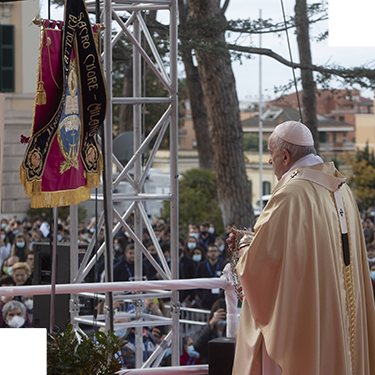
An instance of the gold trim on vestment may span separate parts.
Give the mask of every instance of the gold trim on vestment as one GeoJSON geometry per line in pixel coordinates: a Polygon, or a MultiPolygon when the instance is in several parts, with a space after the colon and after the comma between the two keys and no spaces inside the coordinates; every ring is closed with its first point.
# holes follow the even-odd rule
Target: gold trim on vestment
{"type": "MultiPolygon", "coordinates": [[[[340,248],[343,268],[344,285],[346,300],[349,322],[349,328],[350,350],[351,359],[352,375],[354,375],[355,351],[355,318],[356,314],[355,307],[354,286],[353,281],[352,260],[352,250],[350,238],[349,226],[347,222],[348,234],[349,252],[350,262],[348,266],[345,265],[343,253],[342,248],[343,250],[342,238],[340,234],[341,250],[340,248]]],[[[331,193],[331,197],[333,201],[335,206],[339,222],[341,221],[338,215],[336,202],[333,191],[331,193]]],[[[347,221],[347,217],[345,203],[344,198],[342,198],[344,206],[345,214],[345,220],[347,221]]],[[[341,235],[341,228],[339,223],[339,228],[341,235]]]]}
{"type": "MultiPolygon", "coordinates": [[[[343,258],[344,273],[345,287],[347,304],[349,316],[350,347],[351,355],[352,374],[354,375],[355,363],[355,320],[356,312],[355,305],[354,286],[353,279],[352,256],[351,241],[349,227],[348,222],[347,222],[348,234],[349,252],[350,258],[350,262],[348,266],[345,266],[343,258]]],[[[347,212],[344,199],[343,200],[344,207],[345,213],[347,212]]],[[[347,215],[344,216],[347,221],[347,215]]]]}

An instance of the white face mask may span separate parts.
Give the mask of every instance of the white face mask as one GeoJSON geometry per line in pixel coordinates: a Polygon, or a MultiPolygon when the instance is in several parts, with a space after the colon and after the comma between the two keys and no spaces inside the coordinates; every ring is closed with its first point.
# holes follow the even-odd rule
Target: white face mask
{"type": "Polygon", "coordinates": [[[196,248],[196,243],[194,242],[195,243],[191,242],[188,242],[187,245],[188,249],[191,249],[189,250],[196,248]]]}
{"type": "Polygon", "coordinates": [[[220,245],[219,247],[218,245],[218,250],[221,252],[225,251],[224,250],[224,245],[220,245]]]}
{"type": "Polygon", "coordinates": [[[189,235],[190,237],[194,237],[194,238],[198,239],[199,235],[198,237],[198,233],[190,233],[189,235]]]}
{"type": "Polygon", "coordinates": [[[7,296],[2,296],[0,297],[2,302],[4,302],[6,297],[7,296]]]}
{"type": "Polygon", "coordinates": [[[33,300],[31,299],[29,299],[24,302],[24,303],[28,310],[32,310],[33,308],[33,300]]]}
{"type": "Polygon", "coordinates": [[[25,319],[22,317],[18,316],[14,316],[13,318],[8,321],[8,323],[9,327],[14,328],[19,328],[23,326],[25,322],[25,319]]]}
{"type": "Polygon", "coordinates": [[[202,255],[198,254],[196,254],[192,256],[193,261],[198,262],[200,262],[202,258],[202,255]]]}
{"type": "Polygon", "coordinates": [[[213,227],[209,227],[208,231],[210,234],[214,234],[215,232],[215,228],[213,227]]]}

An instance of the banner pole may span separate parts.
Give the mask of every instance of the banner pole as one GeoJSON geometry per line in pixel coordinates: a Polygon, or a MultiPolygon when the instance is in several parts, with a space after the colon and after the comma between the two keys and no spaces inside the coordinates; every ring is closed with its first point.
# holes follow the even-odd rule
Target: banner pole
{"type": "Polygon", "coordinates": [[[57,235],[58,213],[58,207],[54,207],[53,210],[53,218],[54,216],[53,225],[53,241],[52,254],[51,277],[51,289],[50,312],[50,331],[51,335],[53,333],[54,321],[54,311],[55,297],[56,275],[56,263],[57,241],[57,235]]]}

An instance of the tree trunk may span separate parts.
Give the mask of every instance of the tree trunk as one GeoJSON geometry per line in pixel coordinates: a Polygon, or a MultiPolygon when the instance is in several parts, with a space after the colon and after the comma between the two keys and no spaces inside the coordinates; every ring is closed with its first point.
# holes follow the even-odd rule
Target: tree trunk
{"type": "MultiPolygon", "coordinates": [[[[243,136],[240,118],[240,114],[234,76],[232,70],[229,52],[222,50],[218,53],[209,53],[203,49],[195,49],[198,62],[198,69],[206,105],[207,111],[214,165],[217,182],[218,201],[223,217],[224,225],[234,224],[240,227],[254,225],[254,217],[251,203],[250,186],[247,179],[242,142],[243,136]]],[[[224,19],[224,15],[220,8],[220,0],[188,0],[190,15],[202,24],[208,20],[224,19]]],[[[224,33],[213,31],[210,35],[206,34],[207,42],[204,46],[222,45],[225,41],[224,33]]]]}
{"type": "MultiPolygon", "coordinates": [[[[133,131],[133,105],[122,104],[120,105],[119,124],[119,132],[122,133],[126,131],[133,131]]],[[[133,97],[133,67],[131,61],[130,64],[126,67],[123,82],[123,89],[122,91],[123,97],[133,97]]]]}
{"type": "MultiPolygon", "coordinates": [[[[185,68],[187,84],[189,95],[194,129],[197,143],[197,149],[199,157],[199,164],[201,168],[213,169],[213,159],[210,141],[207,113],[201,84],[198,69],[193,63],[192,52],[191,48],[187,48],[183,43],[183,38],[181,38],[182,47],[181,48],[182,58],[185,68]]],[[[179,0],[179,12],[180,28],[186,28],[187,12],[187,5],[184,4],[183,0],[179,0]]]]}
{"type": "MultiPolygon", "coordinates": [[[[302,100],[303,114],[304,118],[303,119],[304,123],[311,131],[313,135],[316,150],[319,151],[319,138],[317,126],[316,109],[316,99],[315,84],[313,76],[313,71],[310,69],[301,69],[301,76],[303,91],[302,100]]],[[[306,0],[296,0],[295,13],[297,28],[297,39],[300,61],[301,65],[311,66],[312,62],[310,45],[309,30],[309,21],[307,15],[307,9],[306,0]]]]}

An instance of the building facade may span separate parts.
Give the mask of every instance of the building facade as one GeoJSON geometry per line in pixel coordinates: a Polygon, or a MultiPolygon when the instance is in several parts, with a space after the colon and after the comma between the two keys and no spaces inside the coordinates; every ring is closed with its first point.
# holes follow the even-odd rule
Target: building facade
{"type": "Polygon", "coordinates": [[[30,1],[0,3],[0,92],[5,93],[5,111],[0,115],[4,117],[3,161],[2,182],[2,199],[1,212],[3,216],[9,215],[21,217],[26,213],[30,206],[30,200],[26,196],[19,178],[19,167],[25,152],[25,146],[20,143],[21,134],[29,136],[32,123],[34,100],[36,88],[37,68],[37,61],[39,53],[39,28],[32,23],[32,19],[39,14],[39,0],[28,0],[30,1]]]}

